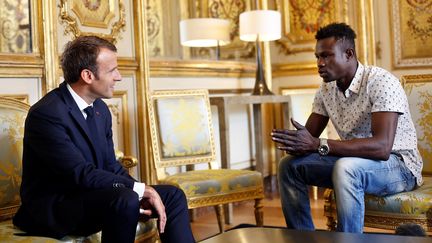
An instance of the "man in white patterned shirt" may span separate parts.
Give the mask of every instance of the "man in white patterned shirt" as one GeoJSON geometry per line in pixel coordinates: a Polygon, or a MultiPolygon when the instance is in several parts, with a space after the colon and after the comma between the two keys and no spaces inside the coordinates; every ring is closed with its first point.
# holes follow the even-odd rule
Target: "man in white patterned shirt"
{"type": "Polygon", "coordinates": [[[364,66],[357,60],[354,40],[357,34],[345,23],[334,23],[321,28],[316,35],[316,53],[318,72],[324,81],[315,96],[312,113],[304,126],[292,120],[296,130],[273,129],[272,140],[278,143],[278,148],[287,152],[288,156],[284,157],[279,164],[279,182],[283,212],[288,228],[313,230],[314,226],[312,221],[307,186],[312,185],[334,189],[336,199],[339,231],[362,233],[364,221],[364,193],[383,196],[411,190],[422,183],[421,171],[423,163],[417,147],[416,133],[410,114],[407,99],[399,80],[386,70],[372,66],[364,66]],[[330,118],[342,140],[334,140],[319,138],[330,118]]]}

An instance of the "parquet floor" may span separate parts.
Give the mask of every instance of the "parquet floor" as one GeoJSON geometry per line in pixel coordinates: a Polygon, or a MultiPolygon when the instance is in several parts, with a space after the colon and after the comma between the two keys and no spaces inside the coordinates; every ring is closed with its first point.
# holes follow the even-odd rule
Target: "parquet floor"
{"type": "MultiPolygon", "coordinates": [[[[196,240],[199,241],[210,237],[219,233],[216,215],[212,207],[207,210],[201,210],[191,224],[193,233],[196,240]]],[[[263,202],[264,206],[264,225],[269,226],[286,227],[281,207],[280,198],[276,192],[269,195],[267,195],[263,202]]],[[[225,226],[225,229],[229,229],[241,224],[255,224],[254,209],[254,202],[250,201],[251,202],[244,202],[234,205],[233,210],[233,223],[225,226]]],[[[322,192],[320,189],[318,200],[311,200],[311,208],[313,219],[316,229],[326,229],[326,218],[323,216],[324,212],[323,207],[324,201],[322,198],[322,192]]],[[[373,229],[369,228],[365,228],[365,232],[392,232],[390,231],[373,229]]]]}

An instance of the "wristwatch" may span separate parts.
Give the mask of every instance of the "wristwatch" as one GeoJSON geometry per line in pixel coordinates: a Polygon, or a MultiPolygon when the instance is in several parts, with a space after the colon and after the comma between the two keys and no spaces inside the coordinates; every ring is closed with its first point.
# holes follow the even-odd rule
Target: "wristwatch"
{"type": "Polygon", "coordinates": [[[320,138],[320,144],[318,148],[318,152],[321,156],[325,156],[329,154],[330,150],[329,145],[328,147],[327,139],[323,138],[320,138]]]}

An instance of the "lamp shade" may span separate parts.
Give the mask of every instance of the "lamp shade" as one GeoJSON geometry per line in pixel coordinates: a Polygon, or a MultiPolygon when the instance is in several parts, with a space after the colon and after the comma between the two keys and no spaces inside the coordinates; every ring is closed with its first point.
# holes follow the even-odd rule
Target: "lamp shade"
{"type": "Polygon", "coordinates": [[[281,38],[281,15],[278,11],[268,10],[255,10],[241,13],[239,19],[240,17],[240,39],[244,41],[257,41],[257,36],[259,41],[269,41],[276,40],[281,38]]]}
{"type": "Polygon", "coordinates": [[[219,46],[227,45],[230,41],[230,22],[224,19],[208,18],[196,18],[192,19],[188,19],[180,21],[180,37],[182,46],[197,47],[211,47],[221,45],[219,46]]]}

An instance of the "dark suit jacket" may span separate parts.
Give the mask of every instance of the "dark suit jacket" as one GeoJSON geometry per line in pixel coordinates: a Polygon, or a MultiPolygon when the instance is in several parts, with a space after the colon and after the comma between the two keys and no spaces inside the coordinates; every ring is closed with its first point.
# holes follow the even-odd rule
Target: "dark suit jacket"
{"type": "Polygon", "coordinates": [[[113,147],[111,124],[111,115],[107,106],[102,100],[98,99],[93,103],[101,148],[96,147],[91,141],[87,124],[83,115],[67,89],[66,83],[62,83],[58,88],[50,92],[34,105],[30,109],[26,120],[25,127],[23,157],[23,172],[21,190],[21,196],[22,204],[14,219],[14,224],[24,230],[30,233],[47,235],[60,238],[74,229],[74,225],[83,218],[82,201],[79,196],[80,192],[117,187],[133,188],[134,181],[116,160],[113,147]],[[99,149],[100,153],[95,152],[99,149]]]}

